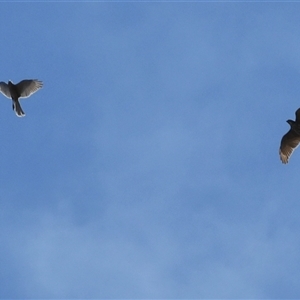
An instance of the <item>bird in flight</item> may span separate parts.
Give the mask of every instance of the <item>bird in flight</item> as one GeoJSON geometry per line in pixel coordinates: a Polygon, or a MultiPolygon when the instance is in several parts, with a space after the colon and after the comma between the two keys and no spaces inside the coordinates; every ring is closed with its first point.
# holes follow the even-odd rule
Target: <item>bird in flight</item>
{"type": "Polygon", "coordinates": [[[284,164],[288,163],[289,159],[293,152],[298,146],[300,142],[300,107],[295,113],[296,117],[295,121],[291,120],[287,120],[287,122],[290,126],[291,128],[290,129],[282,138],[279,150],[280,159],[284,164]]]}
{"type": "Polygon", "coordinates": [[[27,98],[41,88],[42,88],[43,84],[42,81],[36,80],[31,80],[25,79],[27,80],[23,80],[16,84],[14,84],[10,81],[9,80],[7,85],[5,82],[0,82],[0,92],[5,96],[10,99],[12,99],[12,107],[18,117],[22,117],[26,115],[25,114],[21,107],[19,100],[19,98],[27,98]]]}

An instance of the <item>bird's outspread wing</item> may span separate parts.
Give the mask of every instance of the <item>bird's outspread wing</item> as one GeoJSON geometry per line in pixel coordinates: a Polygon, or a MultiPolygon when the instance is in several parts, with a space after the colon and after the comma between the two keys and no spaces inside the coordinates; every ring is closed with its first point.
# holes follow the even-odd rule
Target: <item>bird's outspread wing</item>
{"type": "Polygon", "coordinates": [[[36,80],[22,80],[16,85],[20,94],[20,98],[27,98],[41,88],[42,88],[43,84],[42,81],[36,80]]]}
{"type": "Polygon", "coordinates": [[[6,95],[6,97],[11,99],[11,95],[9,90],[9,86],[4,82],[0,82],[0,91],[5,97],[6,95]]]}
{"type": "Polygon", "coordinates": [[[300,142],[300,136],[291,129],[284,135],[281,141],[281,143],[279,151],[281,161],[285,164],[289,162],[288,161],[293,152],[298,146],[300,142]]]}

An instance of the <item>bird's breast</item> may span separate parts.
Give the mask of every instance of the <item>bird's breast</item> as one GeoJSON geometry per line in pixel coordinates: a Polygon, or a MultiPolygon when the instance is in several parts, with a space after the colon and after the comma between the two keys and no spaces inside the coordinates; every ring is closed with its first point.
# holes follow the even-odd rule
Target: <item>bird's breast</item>
{"type": "Polygon", "coordinates": [[[11,96],[12,99],[17,100],[20,96],[20,95],[18,91],[16,86],[12,84],[10,84],[9,87],[9,89],[11,96]]]}

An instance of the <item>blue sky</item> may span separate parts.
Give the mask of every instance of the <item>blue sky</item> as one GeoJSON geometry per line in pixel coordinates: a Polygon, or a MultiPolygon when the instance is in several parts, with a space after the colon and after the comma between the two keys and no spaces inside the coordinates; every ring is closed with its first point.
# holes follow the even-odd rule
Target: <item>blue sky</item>
{"type": "Polygon", "coordinates": [[[27,117],[17,118],[12,110],[10,101],[0,94],[0,152],[0,221],[1,227],[0,298],[300,298],[300,221],[299,182],[300,150],[295,151],[288,165],[282,165],[278,153],[279,141],[289,128],[287,122],[300,106],[300,3],[250,2],[91,2],[85,3],[1,2],[0,23],[2,35],[0,81],[36,78],[44,82],[45,87],[29,98],[20,101],[27,117]]]}

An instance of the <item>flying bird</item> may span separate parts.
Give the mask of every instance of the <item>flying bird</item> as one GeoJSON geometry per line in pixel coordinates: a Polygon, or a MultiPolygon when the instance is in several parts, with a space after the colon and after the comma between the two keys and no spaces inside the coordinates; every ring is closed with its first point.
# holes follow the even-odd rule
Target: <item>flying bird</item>
{"type": "Polygon", "coordinates": [[[289,159],[293,152],[298,146],[300,142],[300,107],[295,113],[296,117],[295,121],[291,120],[287,120],[287,122],[290,126],[291,128],[290,129],[282,138],[279,150],[280,159],[284,164],[288,163],[289,159]]]}
{"type": "Polygon", "coordinates": [[[5,96],[10,99],[12,99],[12,107],[18,117],[22,117],[26,115],[25,114],[21,107],[19,100],[19,98],[27,98],[41,88],[42,88],[43,84],[42,81],[36,80],[31,80],[25,79],[27,80],[23,80],[16,84],[13,84],[12,81],[8,81],[8,85],[4,82],[0,82],[0,92],[5,96]]]}

